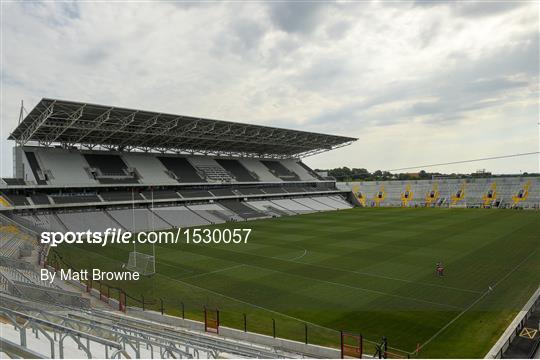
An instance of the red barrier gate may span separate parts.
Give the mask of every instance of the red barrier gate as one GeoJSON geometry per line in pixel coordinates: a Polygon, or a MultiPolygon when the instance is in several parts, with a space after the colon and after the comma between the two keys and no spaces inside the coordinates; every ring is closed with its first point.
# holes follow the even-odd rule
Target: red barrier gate
{"type": "Polygon", "coordinates": [[[363,342],[362,335],[358,334],[350,333],[341,331],[341,358],[362,358],[363,350],[363,342]]]}

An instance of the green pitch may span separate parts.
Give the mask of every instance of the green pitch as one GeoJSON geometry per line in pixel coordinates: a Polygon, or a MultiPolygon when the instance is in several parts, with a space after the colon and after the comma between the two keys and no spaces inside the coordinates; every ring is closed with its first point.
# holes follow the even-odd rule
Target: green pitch
{"type": "MultiPolygon", "coordinates": [[[[202,307],[220,308],[222,325],[243,329],[245,313],[248,330],[272,335],[272,318],[276,326],[276,336],[304,341],[306,324],[310,343],[339,347],[339,329],[361,333],[365,339],[377,342],[385,335],[395,352],[414,353],[419,343],[421,357],[483,357],[540,283],[540,261],[539,246],[540,212],[507,210],[465,209],[415,209],[384,208],[380,209],[355,209],[249,222],[222,224],[214,227],[252,228],[248,244],[210,245],[189,245],[181,244],[156,246],[157,274],[139,281],[113,284],[128,291],[128,305],[141,306],[138,300],[144,297],[147,308],[160,309],[162,298],[165,312],[181,317],[183,307],[186,318],[202,319],[202,307]],[[443,278],[435,276],[435,264],[440,261],[446,266],[443,278]]],[[[120,270],[127,261],[131,246],[85,246],[64,245],[57,250],[64,260],[76,268],[100,268],[104,270],[120,270]]],[[[139,246],[138,251],[150,252],[150,247],[139,246]]],[[[366,342],[367,353],[374,348],[366,342]]]]}

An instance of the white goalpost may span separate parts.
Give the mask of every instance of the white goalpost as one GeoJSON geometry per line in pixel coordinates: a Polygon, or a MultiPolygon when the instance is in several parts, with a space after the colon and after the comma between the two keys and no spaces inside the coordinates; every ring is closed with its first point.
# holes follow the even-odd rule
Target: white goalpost
{"type": "MultiPolygon", "coordinates": [[[[131,271],[136,272],[144,276],[149,276],[155,274],[155,244],[152,244],[152,254],[147,254],[142,252],[138,252],[136,246],[136,241],[133,244],[133,251],[130,252],[128,262],[125,268],[131,271]]],[[[132,233],[135,234],[135,207],[134,190],[132,187],[132,233]]],[[[153,211],[154,204],[153,189],[151,189],[152,199],[151,204],[151,208],[153,211]]],[[[154,214],[152,210],[152,231],[154,231],[154,225],[155,223],[154,214]]]]}
{"type": "Polygon", "coordinates": [[[155,257],[156,256],[139,252],[135,251],[129,252],[129,258],[128,263],[126,267],[129,271],[137,272],[142,275],[147,276],[155,274],[155,257]]]}

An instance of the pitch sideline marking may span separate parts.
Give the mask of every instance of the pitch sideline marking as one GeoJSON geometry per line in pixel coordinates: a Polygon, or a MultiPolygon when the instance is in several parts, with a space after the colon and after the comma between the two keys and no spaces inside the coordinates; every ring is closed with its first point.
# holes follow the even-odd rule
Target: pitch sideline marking
{"type": "MultiPolygon", "coordinates": [[[[440,329],[430,338],[425,342],[417,348],[417,351],[421,349],[432,341],[437,337],[452,324],[457,320],[475,305],[482,300],[485,296],[491,292],[489,288],[479,297],[472,303],[455,317],[440,329]]],[[[537,252],[538,249],[536,249],[527,256],[519,263],[504,276],[491,286],[492,290],[493,289],[512,274],[514,272],[533,255],[537,252]]]]}

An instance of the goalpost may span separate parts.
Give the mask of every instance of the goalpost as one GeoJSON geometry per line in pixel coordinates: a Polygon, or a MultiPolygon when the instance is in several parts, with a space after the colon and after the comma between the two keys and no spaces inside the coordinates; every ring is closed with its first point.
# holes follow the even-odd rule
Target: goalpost
{"type": "MultiPolygon", "coordinates": [[[[149,276],[155,274],[155,244],[152,244],[152,254],[147,254],[142,252],[138,252],[136,246],[136,242],[133,242],[133,250],[129,254],[129,258],[126,267],[129,271],[137,272],[144,276],[149,276]]],[[[135,209],[134,188],[132,188],[132,233],[135,234],[135,209]]],[[[152,231],[156,230],[155,229],[155,223],[154,214],[152,210],[152,231]]],[[[153,188],[151,188],[152,199],[151,204],[151,209],[153,210],[154,205],[153,188]]]]}
{"type": "Polygon", "coordinates": [[[129,252],[129,259],[126,268],[131,271],[140,273],[142,275],[147,276],[155,274],[155,257],[156,256],[135,251],[129,252]]]}

